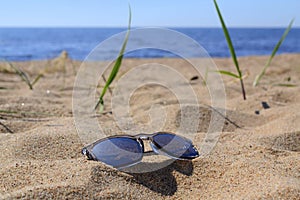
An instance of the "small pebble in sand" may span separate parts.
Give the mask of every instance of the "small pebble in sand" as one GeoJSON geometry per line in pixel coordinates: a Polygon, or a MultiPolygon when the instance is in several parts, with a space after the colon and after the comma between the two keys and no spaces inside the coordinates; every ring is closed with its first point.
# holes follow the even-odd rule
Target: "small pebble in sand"
{"type": "Polygon", "coordinates": [[[198,80],[200,78],[197,76],[192,76],[194,77],[190,78],[190,81],[198,80]]]}
{"type": "Polygon", "coordinates": [[[49,94],[50,94],[50,90],[47,90],[46,93],[49,94]]]}
{"type": "Polygon", "coordinates": [[[265,109],[269,109],[270,107],[267,102],[263,102],[265,101],[261,102],[262,103],[262,107],[265,109]]]}

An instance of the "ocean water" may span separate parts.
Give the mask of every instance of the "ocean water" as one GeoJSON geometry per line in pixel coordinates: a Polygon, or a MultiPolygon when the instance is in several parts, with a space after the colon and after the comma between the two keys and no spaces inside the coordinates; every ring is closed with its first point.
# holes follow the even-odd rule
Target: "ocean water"
{"type": "MultiPolygon", "coordinates": [[[[48,59],[58,56],[63,50],[67,51],[72,59],[80,60],[84,60],[91,50],[95,48],[100,43],[111,36],[126,30],[125,28],[0,28],[0,59],[4,59],[12,61],[22,61],[48,59]]],[[[264,55],[270,55],[274,47],[285,30],[284,28],[231,28],[229,30],[236,52],[237,56],[264,55]]],[[[228,57],[230,56],[226,41],[221,28],[170,28],[185,34],[192,38],[205,48],[209,55],[213,57],[228,57]]],[[[278,53],[300,53],[300,28],[293,28],[280,48],[278,53]]],[[[125,55],[126,57],[145,58],[176,57],[175,55],[159,50],[147,49],[139,51],[135,51],[125,55]]],[[[116,54],[115,48],[108,48],[104,50],[107,55],[116,54]]],[[[192,53],[188,56],[193,57],[192,53]]]]}

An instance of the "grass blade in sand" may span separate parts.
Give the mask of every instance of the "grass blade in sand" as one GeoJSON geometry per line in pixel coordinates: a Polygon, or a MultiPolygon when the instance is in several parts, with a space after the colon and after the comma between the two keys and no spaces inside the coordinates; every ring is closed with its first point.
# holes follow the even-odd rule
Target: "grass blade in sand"
{"type": "Polygon", "coordinates": [[[11,68],[15,70],[16,72],[21,78],[28,86],[32,91],[33,87],[28,77],[25,72],[24,72],[20,69],[12,64],[13,63],[7,62],[11,68]]]}
{"type": "Polygon", "coordinates": [[[231,76],[235,78],[239,78],[237,79],[241,78],[237,75],[231,72],[222,70],[217,71],[218,73],[226,75],[231,76]]]}
{"type": "Polygon", "coordinates": [[[27,74],[19,68],[16,66],[15,66],[11,63],[7,61],[6,61],[10,67],[14,70],[15,70],[16,74],[20,76],[22,80],[26,83],[31,90],[33,90],[33,86],[39,81],[42,76],[43,78],[43,74],[38,74],[36,78],[31,82],[27,74]]]}
{"type": "Polygon", "coordinates": [[[288,87],[298,87],[298,85],[294,84],[289,84],[282,83],[278,84],[273,85],[275,86],[288,87]]]}
{"type": "Polygon", "coordinates": [[[0,121],[0,125],[4,127],[5,130],[6,128],[6,131],[10,133],[14,133],[11,129],[0,121]]]}
{"type": "Polygon", "coordinates": [[[95,107],[96,110],[100,105],[100,112],[102,112],[104,107],[104,102],[103,98],[110,85],[113,81],[117,74],[122,63],[123,56],[127,43],[129,36],[131,25],[131,9],[129,4],[129,19],[127,32],[121,49],[119,53],[118,57],[115,63],[107,81],[102,91],[98,101],[95,107]]]}
{"type": "Polygon", "coordinates": [[[269,67],[272,60],[282,43],[285,39],[292,27],[292,25],[294,21],[294,19],[292,20],[291,21],[289,25],[286,29],[281,38],[276,45],[273,50],[272,53],[264,67],[259,75],[257,75],[253,83],[253,86],[257,86],[259,83],[259,82],[264,75],[266,71],[267,68],[269,67]]]}
{"type": "MultiPolygon", "coordinates": [[[[222,27],[227,43],[229,48],[232,59],[235,65],[236,69],[238,73],[238,75],[234,75],[236,74],[229,72],[224,73],[220,72],[222,74],[229,75],[233,77],[237,78],[240,80],[243,97],[244,100],[246,100],[246,94],[244,86],[242,73],[240,69],[236,55],[235,50],[232,43],[229,33],[224,21],[217,3],[216,0],[214,0],[214,4],[218,14],[222,27]]],[[[224,70],[223,72],[225,72],[224,70]]]]}
{"type": "Polygon", "coordinates": [[[31,84],[33,87],[40,79],[41,78],[43,77],[43,74],[38,74],[36,78],[35,78],[31,84]]]}
{"type": "Polygon", "coordinates": [[[207,84],[208,79],[207,81],[208,77],[209,70],[208,72],[208,67],[206,67],[204,78],[203,82],[202,82],[204,86],[207,85],[207,84]]]}

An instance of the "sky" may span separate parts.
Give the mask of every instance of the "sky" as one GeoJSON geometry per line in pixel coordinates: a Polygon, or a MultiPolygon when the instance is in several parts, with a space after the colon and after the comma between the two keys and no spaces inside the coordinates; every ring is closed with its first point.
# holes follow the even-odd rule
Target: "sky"
{"type": "MultiPolygon", "coordinates": [[[[153,26],[158,27],[220,27],[220,23],[212,0],[120,0],[0,0],[1,9],[0,16],[0,27],[126,27],[128,20],[128,1],[131,5],[132,11],[132,27],[139,27],[153,26]]],[[[228,27],[286,27],[292,18],[295,18],[294,27],[300,27],[300,0],[217,0],[226,23],[228,27]]]]}

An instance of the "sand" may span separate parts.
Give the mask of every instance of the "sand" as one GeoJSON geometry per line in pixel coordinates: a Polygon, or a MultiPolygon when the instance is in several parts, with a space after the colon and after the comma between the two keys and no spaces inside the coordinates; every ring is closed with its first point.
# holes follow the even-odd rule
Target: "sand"
{"type": "MultiPolygon", "coordinates": [[[[66,60],[59,64],[57,60],[14,63],[33,78],[41,72],[45,74],[34,86],[34,90],[29,90],[26,84],[2,62],[0,66],[0,152],[0,199],[134,199],[300,199],[300,54],[285,54],[276,56],[261,83],[258,87],[252,87],[252,82],[267,60],[264,56],[238,58],[245,77],[245,84],[247,95],[246,102],[242,98],[239,82],[223,75],[226,92],[226,120],[217,144],[209,155],[189,162],[177,161],[159,170],[145,173],[127,173],[118,171],[101,163],[87,160],[81,153],[84,143],[77,134],[72,111],[72,95],[75,76],[73,69],[78,70],[81,62],[66,60]],[[287,87],[279,84],[293,84],[297,87],[287,87]],[[268,104],[269,108],[263,108],[262,101],[268,104]]],[[[168,116],[162,130],[175,131],[178,126],[180,108],[176,99],[166,88],[150,85],[137,89],[130,100],[132,118],[139,124],[147,123],[149,119],[148,112],[153,104],[160,104],[166,107],[168,116]]],[[[203,80],[199,78],[191,82],[197,96],[201,97],[200,122],[194,142],[198,143],[209,127],[211,113],[210,102],[203,80]]],[[[180,59],[125,59],[120,74],[124,74],[133,66],[149,62],[158,62],[178,69],[187,78],[191,78],[197,74],[180,59]]],[[[106,135],[123,134],[113,121],[109,103],[105,106],[106,113],[95,116],[105,130],[106,135]]],[[[217,58],[213,60],[220,69],[235,71],[230,58],[217,58]]],[[[104,101],[109,102],[111,94],[107,93],[104,101]]]]}

